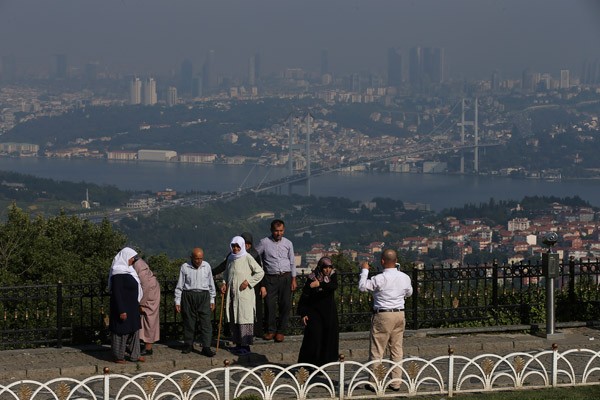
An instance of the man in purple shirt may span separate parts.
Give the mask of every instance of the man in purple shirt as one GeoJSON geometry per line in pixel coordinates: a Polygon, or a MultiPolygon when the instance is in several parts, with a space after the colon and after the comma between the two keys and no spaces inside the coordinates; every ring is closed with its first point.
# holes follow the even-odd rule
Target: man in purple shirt
{"type": "Polygon", "coordinates": [[[287,329],[291,308],[291,293],[297,289],[294,251],[292,242],[284,237],[285,225],[281,219],[276,219],[271,222],[271,235],[262,239],[255,248],[263,260],[263,266],[265,273],[263,280],[264,290],[266,290],[266,306],[267,330],[263,337],[266,340],[284,341],[284,335],[287,329]],[[278,307],[279,315],[275,314],[278,307]]]}

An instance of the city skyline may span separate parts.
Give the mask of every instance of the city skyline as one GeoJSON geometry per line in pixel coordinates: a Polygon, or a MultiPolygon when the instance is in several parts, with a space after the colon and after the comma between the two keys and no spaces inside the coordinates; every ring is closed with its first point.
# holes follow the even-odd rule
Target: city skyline
{"type": "Polygon", "coordinates": [[[82,70],[95,64],[99,70],[137,75],[178,74],[183,60],[190,60],[196,73],[208,65],[212,81],[216,72],[228,76],[248,76],[249,58],[259,54],[261,72],[267,74],[289,68],[298,68],[318,72],[323,69],[323,52],[326,48],[326,68],[336,75],[368,70],[385,76],[388,66],[388,50],[395,47],[401,56],[403,81],[408,81],[410,48],[443,48],[448,78],[489,78],[494,70],[499,70],[503,76],[518,77],[527,68],[560,77],[560,70],[569,69],[572,75],[580,75],[584,62],[592,62],[600,58],[599,26],[594,20],[600,13],[600,5],[590,0],[565,1],[561,0],[498,1],[460,0],[389,1],[385,0],[281,1],[242,2],[237,0],[218,3],[206,1],[167,3],[156,0],[126,0],[91,3],[69,0],[60,3],[37,0],[2,0],[0,4],[0,36],[12,38],[0,42],[0,56],[13,58],[18,70],[42,70],[60,77],[65,63],[82,70]]]}

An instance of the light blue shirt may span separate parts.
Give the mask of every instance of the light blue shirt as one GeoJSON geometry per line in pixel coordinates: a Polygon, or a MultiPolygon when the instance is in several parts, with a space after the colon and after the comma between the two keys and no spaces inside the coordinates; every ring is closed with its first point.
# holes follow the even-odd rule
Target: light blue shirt
{"type": "Polygon", "coordinates": [[[200,267],[196,268],[192,265],[187,263],[181,265],[179,277],[175,290],[175,304],[180,306],[182,293],[184,291],[209,291],[211,304],[215,303],[216,290],[213,278],[211,266],[208,262],[203,261],[200,267]]]}
{"type": "Polygon", "coordinates": [[[288,272],[290,272],[292,277],[296,277],[295,256],[292,242],[284,237],[279,241],[275,241],[271,236],[261,239],[255,248],[262,258],[263,264],[263,268],[266,274],[278,274],[288,272]]]}

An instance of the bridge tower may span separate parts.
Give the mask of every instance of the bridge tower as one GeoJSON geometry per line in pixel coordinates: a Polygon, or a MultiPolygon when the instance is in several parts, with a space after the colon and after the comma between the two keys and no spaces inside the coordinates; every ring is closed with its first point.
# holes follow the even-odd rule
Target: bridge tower
{"type": "Polygon", "coordinates": [[[459,124],[461,128],[461,145],[463,148],[461,149],[460,172],[463,175],[465,171],[464,160],[465,132],[465,126],[474,126],[474,160],[473,169],[476,174],[479,170],[479,153],[478,120],[478,98],[476,97],[474,101],[474,121],[465,121],[465,99],[463,98],[461,102],[462,105],[461,110],[461,121],[459,124]]]}
{"type": "MultiPolygon", "coordinates": [[[[288,119],[289,131],[289,135],[288,152],[289,150],[288,162],[289,176],[295,175],[294,164],[294,151],[302,151],[302,147],[299,143],[295,143],[295,138],[299,138],[301,130],[300,128],[303,121],[302,121],[301,117],[297,119],[293,113],[290,113],[288,119]]],[[[313,119],[312,114],[308,113],[304,120],[306,133],[306,142],[304,146],[306,167],[306,171],[305,173],[307,185],[307,195],[310,196],[311,157],[310,137],[312,132],[312,123],[313,119]]],[[[289,192],[291,195],[292,191],[291,187],[292,185],[290,182],[289,192]]]]}
{"type": "Polygon", "coordinates": [[[307,196],[311,195],[310,185],[311,169],[311,157],[310,138],[312,131],[312,117],[309,111],[305,119],[306,125],[306,167],[307,189],[307,196]]]}

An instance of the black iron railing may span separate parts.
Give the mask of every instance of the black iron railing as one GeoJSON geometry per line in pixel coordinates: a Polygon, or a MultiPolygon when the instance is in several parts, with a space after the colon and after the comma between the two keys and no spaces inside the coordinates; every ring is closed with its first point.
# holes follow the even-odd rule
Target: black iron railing
{"type": "MultiPolygon", "coordinates": [[[[494,263],[481,265],[443,265],[413,268],[406,272],[411,276],[414,290],[413,296],[406,300],[407,329],[414,329],[459,326],[490,326],[524,324],[538,324],[545,321],[545,282],[541,265],[528,263],[499,265],[494,263]]],[[[98,283],[0,287],[0,349],[46,346],[60,347],[64,344],[105,343],[108,339],[107,322],[109,308],[109,296],[104,282],[98,283]]],[[[570,260],[561,266],[560,274],[556,281],[556,318],[562,321],[600,320],[600,260],[570,260]]],[[[358,292],[358,273],[339,273],[337,299],[340,328],[343,332],[368,330],[370,326],[371,306],[371,294],[358,292]]],[[[180,339],[182,331],[180,317],[174,310],[174,289],[177,281],[162,279],[161,284],[161,338],[166,341],[180,339]]],[[[221,296],[217,294],[213,325],[216,335],[221,307],[221,296]]],[[[301,334],[302,328],[298,317],[291,320],[290,334],[301,334]]],[[[301,275],[297,277],[299,288],[304,285],[305,277],[301,275]]],[[[295,311],[300,291],[294,293],[293,306],[295,311]]]]}

